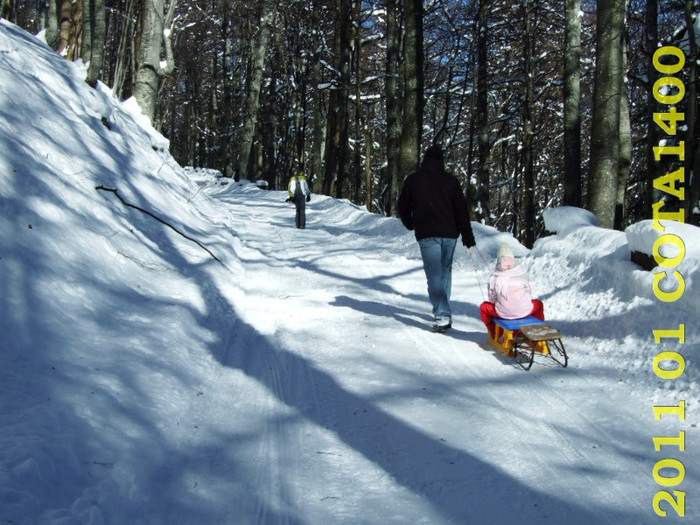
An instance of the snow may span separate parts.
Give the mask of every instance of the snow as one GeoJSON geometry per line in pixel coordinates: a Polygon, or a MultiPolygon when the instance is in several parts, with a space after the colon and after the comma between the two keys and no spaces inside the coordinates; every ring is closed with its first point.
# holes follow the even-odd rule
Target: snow
{"type": "Polygon", "coordinates": [[[673,258],[680,254],[679,244],[683,244],[684,259],[683,263],[700,260],[700,245],[693,242],[697,231],[696,227],[674,221],[659,221],[659,228],[654,228],[653,220],[645,220],[631,226],[626,230],[626,234],[630,251],[636,251],[654,256],[654,245],[658,243],[658,248],[661,255],[668,258],[673,258]]]}
{"type": "MultiPolygon", "coordinates": [[[[478,250],[457,249],[453,280],[454,329],[446,335],[432,334],[426,288],[416,241],[396,219],[380,217],[346,201],[314,195],[308,207],[307,230],[297,230],[284,192],[263,190],[245,181],[228,184],[211,171],[180,168],[167,151],[167,141],[146,123],[133,102],[117,103],[104,85],[93,91],[82,80],[85,68],[61,59],[35,38],[0,19],[0,385],[0,521],[15,524],[526,524],[637,524],[661,522],[651,503],[658,490],[686,492],[684,519],[664,503],[668,523],[699,523],[698,357],[698,228],[670,229],[683,238],[687,251],[677,270],[685,277],[686,291],[676,302],[661,302],[653,293],[654,271],[647,273],[630,261],[630,243],[655,243],[650,224],[635,225],[628,233],[601,229],[575,209],[552,210],[559,227],[528,251],[509,235],[475,223],[478,250]],[[510,242],[530,276],[551,323],[561,331],[571,360],[565,370],[540,357],[528,373],[489,345],[477,312],[488,270],[502,241],[510,242]],[[677,379],[661,379],[654,371],[654,359],[661,350],[681,352],[685,368],[677,379]],[[671,479],[678,473],[658,461],[674,457],[684,465],[683,480],[666,488],[653,479],[671,479]],[[656,345],[653,330],[675,329],[685,324],[685,343],[667,337],[656,345]],[[685,401],[685,418],[654,415],[654,406],[676,406],[685,401]],[[685,450],[669,444],[654,448],[654,437],[678,435],[685,431],[685,450]],[[111,190],[152,216],[122,204],[111,190]]],[[[673,362],[660,362],[660,370],[674,370],[673,362]]]]}
{"type": "Polygon", "coordinates": [[[598,221],[594,214],[584,209],[567,206],[558,207],[546,209],[543,213],[543,217],[545,224],[545,231],[553,233],[560,233],[565,234],[570,230],[579,228],[583,226],[598,226],[598,221]]]}

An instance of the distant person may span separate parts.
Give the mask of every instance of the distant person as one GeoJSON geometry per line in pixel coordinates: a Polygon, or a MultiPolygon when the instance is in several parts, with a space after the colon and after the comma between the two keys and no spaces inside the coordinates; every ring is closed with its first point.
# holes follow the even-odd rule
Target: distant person
{"type": "Polygon", "coordinates": [[[294,203],[296,208],[296,214],[295,223],[297,229],[305,229],[305,203],[310,201],[311,192],[307,181],[303,171],[301,171],[290,178],[288,189],[289,197],[288,202],[290,201],[294,203]]]}
{"type": "Polygon", "coordinates": [[[498,250],[496,270],[489,277],[488,290],[489,301],[480,305],[481,318],[491,334],[495,328],[493,320],[494,317],[505,319],[518,319],[532,315],[540,320],[544,320],[544,314],[543,303],[538,299],[532,299],[531,285],[527,274],[523,268],[517,263],[512,250],[507,243],[502,243],[498,250]]]}
{"type": "Polygon", "coordinates": [[[400,218],[405,227],[414,231],[420,248],[434,319],[433,332],[444,333],[452,327],[452,317],[450,302],[453,258],[458,237],[461,233],[463,243],[468,249],[476,245],[471,226],[466,198],[457,179],[445,171],[443,150],[438,144],[427,148],[419,170],[406,178],[398,202],[398,210],[400,218]]]}

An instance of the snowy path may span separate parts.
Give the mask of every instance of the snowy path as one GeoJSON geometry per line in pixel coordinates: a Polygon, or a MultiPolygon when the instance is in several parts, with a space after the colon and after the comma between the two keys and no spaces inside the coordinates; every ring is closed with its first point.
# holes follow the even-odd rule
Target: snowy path
{"type": "Polygon", "coordinates": [[[528,374],[488,346],[476,311],[482,295],[464,252],[457,255],[454,290],[455,328],[448,336],[429,333],[429,308],[418,252],[411,234],[396,229],[396,221],[375,222],[373,231],[358,221],[363,215],[350,205],[339,206],[319,196],[309,205],[307,230],[293,229],[293,207],[282,202],[281,193],[253,191],[221,194],[243,275],[227,285],[219,282],[239,319],[217,357],[226,368],[242,373],[265,391],[242,402],[263,418],[257,435],[239,461],[255,474],[250,481],[258,496],[246,513],[260,523],[652,523],[656,517],[650,507],[653,486],[638,481],[649,477],[653,449],[644,440],[649,434],[649,420],[632,411],[636,405],[618,400],[624,394],[613,372],[578,368],[576,342],[568,341],[573,364],[566,370],[539,361],[528,374]]]}

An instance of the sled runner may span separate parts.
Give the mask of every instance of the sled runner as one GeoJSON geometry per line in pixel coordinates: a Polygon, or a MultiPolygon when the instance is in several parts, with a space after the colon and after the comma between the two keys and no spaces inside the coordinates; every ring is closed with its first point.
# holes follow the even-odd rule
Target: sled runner
{"type": "Polygon", "coordinates": [[[550,357],[564,368],[568,365],[568,359],[562,339],[562,334],[547,323],[532,316],[511,320],[498,318],[494,318],[495,328],[493,333],[489,333],[489,339],[492,344],[507,356],[515,358],[516,362],[526,370],[530,369],[533,363],[536,352],[550,357]]]}

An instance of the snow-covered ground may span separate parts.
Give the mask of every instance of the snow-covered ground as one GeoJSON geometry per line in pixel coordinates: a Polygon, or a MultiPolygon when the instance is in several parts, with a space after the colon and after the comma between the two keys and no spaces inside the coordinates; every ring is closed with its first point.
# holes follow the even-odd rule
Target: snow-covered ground
{"type": "MultiPolygon", "coordinates": [[[[654,275],[630,262],[629,246],[651,253],[651,224],[636,225],[628,234],[597,228],[581,210],[560,209],[549,212],[548,229],[558,231],[528,251],[506,234],[475,224],[478,249],[490,265],[500,242],[509,241],[529,272],[551,323],[564,332],[570,363],[565,369],[540,358],[527,373],[489,345],[477,313],[488,271],[478,253],[458,248],[454,272],[454,329],[446,335],[431,334],[426,288],[416,242],[396,219],[382,218],[349,203],[314,194],[309,205],[307,230],[294,229],[293,209],[282,192],[261,190],[248,182],[224,184],[210,172],[181,169],[167,152],[167,141],[142,121],[132,103],[117,104],[104,86],[92,91],[83,81],[83,68],[60,58],[36,39],[3,20],[0,31],[0,522],[10,524],[586,524],[700,523],[700,473],[698,339],[699,229],[679,228],[687,253],[677,268],[687,287],[679,301],[663,302],[653,295],[654,275]],[[661,351],[680,352],[686,367],[677,379],[660,379],[654,371],[654,359],[661,351]],[[664,502],[665,519],[653,512],[654,495],[661,490],[686,492],[683,519],[664,502]],[[685,343],[666,337],[656,345],[653,330],[676,329],[685,324],[685,343]],[[655,419],[654,406],[678,406],[683,400],[686,419],[670,413],[655,419]],[[656,451],[654,437],[677,436],[685,431],[685,447],[662,443],[656,451]],[[123,205],[119,198],[150,213],[123,205]]],[[[672,260],[678,253],[665,242],[662,255],[672,260]]],[[[670,291],[676,280],[664,278],[661,289],[670,291]]]]}

